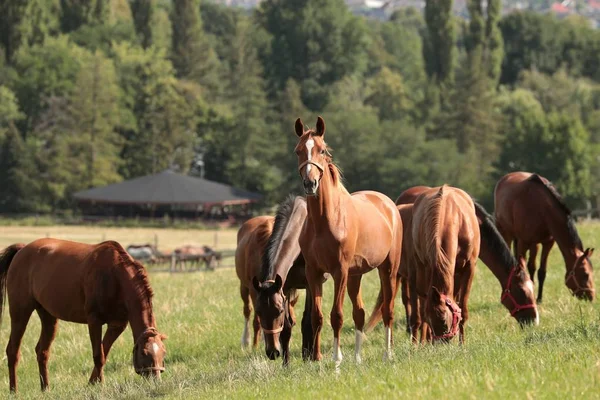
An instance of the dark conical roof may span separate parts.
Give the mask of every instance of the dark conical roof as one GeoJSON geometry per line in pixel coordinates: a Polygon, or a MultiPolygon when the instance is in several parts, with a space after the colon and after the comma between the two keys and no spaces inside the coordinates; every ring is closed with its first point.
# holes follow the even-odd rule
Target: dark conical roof
{"type": "Polygon", "coordinates": [[[262,196],[258,194],[249,192],[223,184],[170,171],[165,171],[157,174],[140,177],[103,187],[95,188],[75,193],[74,196],[77,200],[104,203],[127,204],[242,204],[260,200],[262,196]]]}

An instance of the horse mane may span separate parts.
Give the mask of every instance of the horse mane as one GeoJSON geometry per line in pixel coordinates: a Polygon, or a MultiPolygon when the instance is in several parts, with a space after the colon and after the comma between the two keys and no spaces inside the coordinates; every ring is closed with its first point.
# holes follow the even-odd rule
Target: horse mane
{"type": "Polygon", "coordinates": [[[272,231],[268,240],[262,258],[261,275],[261,281],[269,280],[273,276],[276,259],[276,257],[291,217],[295,209],[296,199],[300,199],[305,202],[307,201],[303,198],[290,194],[278,207],[276,213],[275,220],[272,231]]]}
{"type": "Polygon", "coordinates": [[[482,205],[473,200],[477,216],[481,219],[480,229],[481,239],[486,242],[492,252],[500,257],[501,263],[505,268],[509,272],[512,267],[517,265],[517,262],[503,238],[497,229],[494,219],[485,209],[482,205]]]}
{"type": "Polygon", "coordinates": [[[434,196],[428,199],[426,204],[425,213],[428,217],[425,221],[426,225],[424,228],[426,236],[426,247],[431,250],[429,262],[434,262],[438,267],[438,271],[442,276],[445,282],[453,283],[452,273],[449,269],[450,261],[445,252],[441,246],[441,240],[439,232],[441,225],[441,210],[444,198],[446,185],[443,185],[434,196]]]}
{"type": "Polygon", "coordinates": [[[575,244],[578,249],[583,250],[583,244],[576,228],[574,219],[571,210],[566,204],[563,198],[552,183],[548,180],[544,181],[540,175],[536,174],[532,174],[528,179],[530,181],[542,185],[554,200],[557,205],[565,214],[567,221],[567,231],[571,241],[575,244]]]}
{"type": "Polygon", "coordinates": [[[147,301],[150,306],[154,294],[149,282],[147,272],[143,265],[131,257],[118,242],[112,241],[107,241],[100,244],[100,245],[106,245],[116,251],[119,257],[120,263],[118,267],[126,268],[128,267],[132,267],[134,272],[132,279],[133,286],[136,294],[147,301]]]}

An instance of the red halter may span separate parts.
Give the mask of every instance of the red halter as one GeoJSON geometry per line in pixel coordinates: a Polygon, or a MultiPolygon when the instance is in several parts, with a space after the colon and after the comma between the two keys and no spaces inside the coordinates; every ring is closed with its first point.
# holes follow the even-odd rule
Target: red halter
{"type": "Polygon", "coordinates": [[[566,278],[565,279],[565,285],[567,285],[567,282],[572,278],[574,282],[576,287],[576,290],[571,290],[572,294],[574,296],[581,292],[589,292],[594,293],[596,289],[590,288],[581,287],[575,277],[575,271],[573,268],[568,274],[566,278]]]}
{"type": "Polygon", "coordinates": [[[324,167],[318,163],[315,162],[311,160],[307,160],[305,161],[299,165],[298,170],[300,174],[302,169],[302,168],[309,164],[316,166],[318,170],[319,170],[321,174],[324,172],[324,167]]]}
{"type": "Polygon", "coordinates": [[[444,294],[441,294],[441,298],[452,312],[452,323],[451,327],[450,332],[444,334],[439,336],[434,335],[431,337],[435,340],[444,339],[450,339],[454,337],[458,333],[459,329],[459,324],[462,319],[462,312],[459,306],[444,294]]]}
{"type": "Polygon", "coordinates": [[[517,266],[513,266],[509,274],[506,287],[503,292],[501,299],[502,303],[507,297],[512,301],[513,305],[513,309],[510,311],[510,315],[514,317],[515,314],[521,310],[531,308],[535,309],[536,305],[532,303],[523,305],[519,304],[516,300],[512,295],[510,289],[512,280],[517,270],[517,266]]]}

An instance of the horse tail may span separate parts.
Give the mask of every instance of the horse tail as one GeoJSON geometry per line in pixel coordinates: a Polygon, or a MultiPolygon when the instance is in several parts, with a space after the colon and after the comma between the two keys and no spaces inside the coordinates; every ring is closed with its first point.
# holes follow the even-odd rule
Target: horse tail
{"type": "Polygon", "coordinates": [[[5,249],[0,255],[0,321],[1,323],[3,311],[6,298],[6,287],[7,277],[8,271],[14,257],[25,245],[23,244],[13,244],[5,249]]]}
{"type": "MultiPolygon", "coordinates": [[[[366,334],[374,329],[374,328],[382,319],[383,291],[381,287],[380,288],[376,302],[376,303],[366,325],[364,330],[366,334]]],[[[395,292],[392,296],[395,298],[399,289],[401,285],[401,276],[402,275],[398,274],[396,279],[396,283],[395,292]]]]}

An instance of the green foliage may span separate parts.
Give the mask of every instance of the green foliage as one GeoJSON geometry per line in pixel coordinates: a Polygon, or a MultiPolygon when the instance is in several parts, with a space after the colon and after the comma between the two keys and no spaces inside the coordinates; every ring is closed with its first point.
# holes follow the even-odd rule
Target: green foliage
{"type": "Polygon", "coordinates": [[[439,84],[447,86],[452,85],[454,80],[454,69],[456,57],[456,35],[453,17],[452,16],[452,0],[427,0],[425,4],[425,19],[427,26],[427,33],[425,37],[423,53],[428,76],[439,84]]]}
{"type": "Polygon", "coordinates": [[[131,3],[131,10],[133,17],[135,28],[140,40],[140,42],[143,48],[147,48],[151,46],[153,42],[153,28],[152,24],[155,10],[155,0],[133,0],[131,3]]]}
{"type": "Polygon", "coordinates": [[[283,1],[268,0],[261,3],[258,13],[258,18],[261,24],[272,36],[270,50],[266,63],[266,71],[273,91],[281,91],[289,79],[293,79],[301,85],[303,101],[312,110],[323,109],[329,99],[328,89],[330,85],[349,75],[362,71],[366,66],[366,31],[363,21],[352,15],[341,0],[287,0],[283,1]]]}
{"type": "Polygon", "coordinates": [[[18,103],[15,94],[8,88],[4,86],[0,86],[0,139],[2,139],[6,131],[9,127],[14,126],[15,121],[21,120],[25,115],[21,112],[20,112],[18,103]]]}

